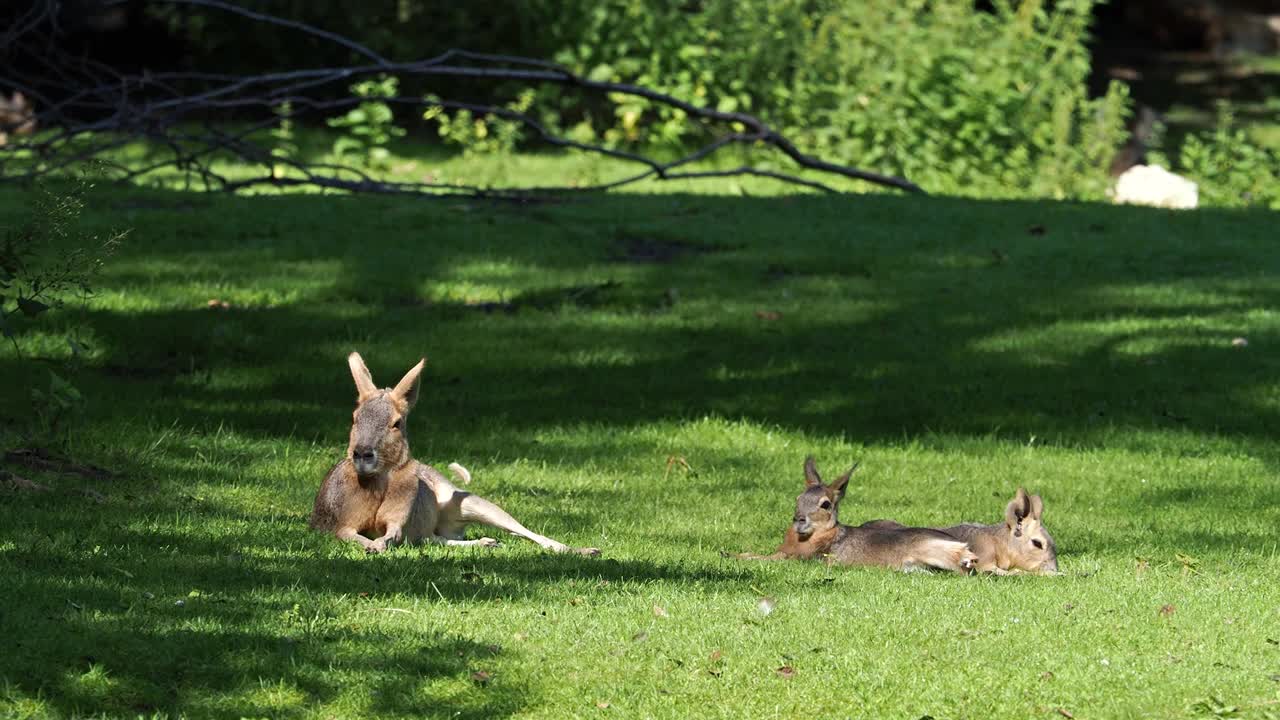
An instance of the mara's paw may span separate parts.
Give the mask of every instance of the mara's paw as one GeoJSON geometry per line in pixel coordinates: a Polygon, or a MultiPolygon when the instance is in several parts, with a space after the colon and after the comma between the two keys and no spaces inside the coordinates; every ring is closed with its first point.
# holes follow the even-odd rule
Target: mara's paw
{"type": "Polygon", "coordinates": [[[385,539],[380,539],[372,541],[365,545],[365,549],[368,554],[378,554],[388,550],[388,545],[385,539]]]}
{"type": "Polygon", "coordinates": [[[593,557],[598,556],[602,553],[598,548],[590,547],[579,547],[577,548],[571,548],[571,552],[579,555],[593,557]]]}
{"type": "Polygon", "coordinates": [[[482,547],[493,548],[500,546],[501,543],[496,539],[488,537],[481,537],[475,541],[475,544],[482,547]]]}

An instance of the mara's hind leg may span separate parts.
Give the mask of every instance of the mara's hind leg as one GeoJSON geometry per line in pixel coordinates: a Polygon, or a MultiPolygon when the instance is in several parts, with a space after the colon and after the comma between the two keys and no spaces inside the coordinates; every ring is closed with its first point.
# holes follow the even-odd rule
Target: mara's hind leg
{"type": "Polygon", "coordinates": [[[929,568],[967,574],[972,571],[977,561],[977,557],[964,542],[930,538],[919,543],[904,566],[904,570],[929,568]]]}
{"type": "Polygon", "coordinates": [[[599,555],[599,550],[595,548],[573,548],[553,539],[531,531],[497,505],[474,494],[460,492],[456,494],[461,497],[459,505],[461,519],[464,523],[477,522],[498,528],[536,543],[545,549],[557,552],[574,552],[586,555],[599,555]]]}
{"type": "Polygon", "coordinates": [[[477,539],[469,540],[450,538],[437,535],[432,535],[429,539],[430,543],[449,546],[469,546],[496,547],[501,544],[496,539],[488,537],[482,537],[477,539]]]}

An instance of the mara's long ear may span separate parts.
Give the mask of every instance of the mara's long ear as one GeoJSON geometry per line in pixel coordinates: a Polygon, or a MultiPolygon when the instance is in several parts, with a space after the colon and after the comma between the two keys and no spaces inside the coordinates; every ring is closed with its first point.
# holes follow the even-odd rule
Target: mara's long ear
{"type": "Polygon", "coordinates": [[[1016,492],[1015,496],[1006,507],[1005,514],[1005,519],[1006,523],[1010,529],[1015,529],[1030,512],[1030,503],[1029,498],[1026,492],[1023,488],[1019,487],[1016,492]]]}
{"type": "Polygon", "coordinates": [[[835,492],[837,500],[842,499],[845,493],[849,481],[852,475],[858,468],[860,463],[855,462],[853,466],[845,473],[836,479],[829,487],[835,492]]]}
{"type": "Polygon", "coordinates": [[[419,395],[420,377],[425,364],[425,358],[421,358],[419,362],[406,373],[393,390],[393,394],[401,399],[411,408],[417,402],[419,395]]]}
{"type": "Polygon", "coordinates": [[[1042,498],[1038,495],[1032,495],[1030,498],[1030,517],[1038,522],[1041,521],[1044,508],[1042,498]]]}
{"type": "Polygon", "coordinates": [[[815,460],[813,456],[808,456],[804,463],[804,469],[805,483],[806,487],[817,487],[822,485],[822,481],[817,469],[815,460]]]}
{"type": "Polygon", "coordinates": [[[378,391],[362,358],[358,352],[352,352],[347,359],[358,393],[358,398],[362,401],[366,398],[377,393],[378,391]]]}

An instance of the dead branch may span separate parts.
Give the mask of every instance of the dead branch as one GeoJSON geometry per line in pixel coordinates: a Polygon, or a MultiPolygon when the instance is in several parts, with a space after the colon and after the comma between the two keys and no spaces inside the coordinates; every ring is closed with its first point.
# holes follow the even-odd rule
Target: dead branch
{"type": "MultiPolygon", "coordinates": [[[[31,0],[28,10],[14,13],[9,29],[0,34],[0,59],[18,57],[37,62],[39,72],[18,77],[0,68],[0,86],[21,92],[27,107],[0,106],[0,181],[21,182],[66,171],[89,161],[104,163],[114,178],[131,183],[176,170],[202,189],[237,192],[259,187],[309,187],[348,192],[390,193],[427,196],[462,195],[521,199],[540,194],[610,190],[647,179],[663,180],[739,176],[766,177],[809,189],[837,192],[831,185],[799,174],[746,165],[725,170],[695,170],[688,167],[730,146],[774,149],[799,168],[912,192],[923,192],[908,180],[834,163],[802,152],[792,142],[753,115],[698,106],[651,88],[626,83],[593,81],[550,62],[528,58],[451,50],[435,57],[412,62],[394,62],[349,38],[299,22],[242,8],[222,0],[149,0],[156,5],[185,6],[222,12],[248,22],[266,23],[337,44],[369,63],[244,75],[183,71],[130,74],[60,49],[57,0],[31,0]],[[389,179],[357,163],[322,161],[275,153],[267,132],[283,120],[322,121],[344,113],[367,99],[346,95],[335,97],[334,88],[384,76],[408,78],[465,78],[483,82],[516,82],[532,87],[553,83],[598,96],[629,96],[683,111],[710,141],[677,159],[663,162],[639,152],[569,139],[529,115],[500,105],[404,95],[375,100],[419,113],[434,107],[449,111],[467,111],[519,123],[527,135],[548,146],[599,155],[640,166],[627,176],[584,187],[489,187],[389,179]],[[117,150],[144,140],[147,157],[127,165],[112,159],[117,150]],[[34,117],[40,130],[20,136],[12,133],[34,117]]],[[[125,0],[103,0],[101,7],[119,6],[125,0]]]]}

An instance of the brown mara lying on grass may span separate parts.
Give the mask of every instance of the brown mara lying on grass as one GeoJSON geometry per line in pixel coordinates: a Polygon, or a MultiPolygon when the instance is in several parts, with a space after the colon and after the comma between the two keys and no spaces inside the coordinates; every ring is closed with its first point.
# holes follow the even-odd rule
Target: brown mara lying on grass
{"type": "MultiPolygon", "coordinates": [[[[410,453],[405,426],[408,414],[419,396],[419,382],[425,359],[410,369],[394,388],[377,389],[361,356],[353,351],[348,360],[358,394],[346,456],[331,468],[318,491],[309,524],[314,529],[334,533],[339,540],[357,542],[369,552],[378,553],[398,544],[427,542],[451,545],[498,545],[491,537],[465,541],[465,526],[471,522],[485,524],[533,541],[549,551],[599,555],[596,548],[574,548],[529,530],[494,503],[457,488],[435,469],[415,460],[410,453]]],[[[451,463],[450,469],[466,483],[471,477],[463,466],[451,463]]]]}
{"type": "Polygon", "coordinates": [[[737,557],[749,559],[807,559],[824,558],[833,563],[852,565],[878,565],[907,571],[921,569],[1002,574],[1021,572],[1052,574],[1057,572],[1056,545],[1042,524],[1043,500],[1020,488],[1005,509],[1005,522],[992,525],[964,524],[943,528],[908,527],[891,520],[873,520],[858,526],[841,525],[838,520],[838,507],[857,464],[829,485],[823,484],[813,457],[808,457],[804,464],[805,489],[797,498],[795,516],[776,552],[767,556],[744,553],[737,557]]]}
{"type": "MultiPolygon", "coordinates": [[[[1020,572],[1043,574],[1056,574],[1058,570],[1055,542],[1042,523],[1043,502],[1039,495],[1030,495],[1022,488],[1018,488],[1014,497],[1006,506],[1004,522],[990,525],[966,523],[939,529],[945,533],[966,543],[979,558],[974,570],[982,573],[1005,574],[1020,572]]],[[[892,520],[877,520],[866,523],[861,527],[899,528],[904,527],[892,520]]]]}
{"type": "Polygon", "coordinates": [[[829,485],[823,484],[813,457],[808,457],[804,464],[805,489],[797,498],[794,519],[777,551],[770,556],[738,555],[750,559],[802,559],[827,558],[830,562],[851,565],[875,565],[904,570],[931,569],[968,573],[978,559],[965,543],[939,530],[908,527],[897,524],[854,527],[838,523],[838,508],[856,465],[829,485]]]}

